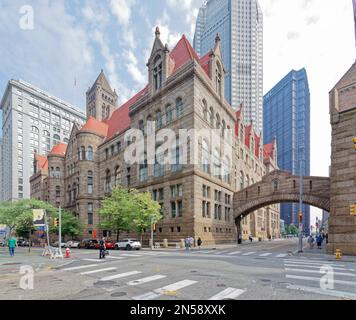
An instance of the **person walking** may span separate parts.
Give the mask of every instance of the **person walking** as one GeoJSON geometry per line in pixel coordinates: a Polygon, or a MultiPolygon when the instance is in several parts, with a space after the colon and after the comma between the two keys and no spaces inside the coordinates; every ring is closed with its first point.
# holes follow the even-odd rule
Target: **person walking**
{"type": "Polygon", "coordinates": [[[317,237],[317,243],[318,249],[321,249],[322,244],[323,240],[323,238],[321,234],[320,233],[317,237]]]}
{"type": "Polygon", "coordinates": [[[187,252],[189,249],[189,236],[185,238],[185,246],[187,252]]]}
{"type": "Polygon", "coordinates": [[[14,257],[15,251],[15,247],[17,247],[17,241],[15,237],[13,235],[10,239],[9,237],[8,243],[9,251],[11,257],[14,257]]]}
{"type": "Polygon", "coordinates": [[[99,247],[100,250],[99,255],[99,259],[105,259],[105,250],[106,252],[105,238],[102,238],[102,240],[100,240],[99,247]]]}
{"type": "Polygon", "coordinates": [[[189,244],[189,249],[190,251],[193,246],[194,242],[194,238],[190,236],[189,236],[188,240],[189,244]]]}
{"type": "Polygon", "coordinates": [[[307,239],[310,249],[313,249],[314,245],[314,241],[315,241],[312,235],[311,234],[308,238],[308,241],[307,239]]]}
{"type": "Polygon", "coordinates": [[[202,243],[202,241],[200,237],[199,237],[197,241],[197,243],[199,250],[200,250],[202,243]]]}
{"type": "Polygon", "coordinates": [[[251,234],[250,233],[249,238],[250,242],[252,243],[253,242],[253,238],[251,234]]]}

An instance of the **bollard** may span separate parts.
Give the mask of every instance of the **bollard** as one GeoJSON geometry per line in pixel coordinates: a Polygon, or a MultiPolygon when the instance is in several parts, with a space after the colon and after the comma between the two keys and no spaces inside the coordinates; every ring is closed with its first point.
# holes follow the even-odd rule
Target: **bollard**
{"type": "Polygon", "coordinates": [[[336,260],[341,260],[342,258],[342,251],[340,249],[336,249],[335,256],[336,260]]]}

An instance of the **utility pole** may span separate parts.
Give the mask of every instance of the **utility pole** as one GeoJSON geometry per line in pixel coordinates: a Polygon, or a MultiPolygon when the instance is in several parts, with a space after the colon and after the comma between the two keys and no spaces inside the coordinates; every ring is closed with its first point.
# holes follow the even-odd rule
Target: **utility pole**
{"type": "Polygon", "coordinates": [[[299,251],[297,252],[302,253],[303,251],[303,208],[303,202],[302,198],[303,194],[303,182],[302,163],[302,158],[300,161],[300,181],[299,207],[299,251]]]}
{"type": "Polygon", "coordinates": [[[61,229],[62,220],[61,217],[61,206],[59,206],[59,242],[58,240],[59,244],[59,250],[60,256],[62,256],[61,245],[61,232],[62,234],[61,229]]]}

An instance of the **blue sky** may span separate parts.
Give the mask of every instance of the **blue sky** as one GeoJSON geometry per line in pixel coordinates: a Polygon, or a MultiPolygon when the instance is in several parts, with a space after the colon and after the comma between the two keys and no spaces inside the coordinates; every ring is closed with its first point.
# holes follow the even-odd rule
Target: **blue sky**
{"type": "MultiPolygon", "coordinates": [[[[4,91],[9,78],[22,79],[47,91],[83,109],[85,105],[85,92],[103,68],[109,80],[118,93],[120,102],[124,102],[145,85],[147,76],[146,65],[153,41],[155,25],[159,25],[161,29],[161,38],[172,48],[184,32],[192,42],[196,16],[203,0],[62,0],[0,0],[0,96],[4,91]],[[34,18],[33,30],[22,30],[19,22],[23,15],[19,11],[24,4],[33,8],[34,18]]],[[[307,68],[311,93],[311,171],[313,175],[328,175],[330,162],[330,133],[328,99],[328,93],[355,60],[355,46],[352,0],[260,0],[264,15],[264,93],[269,90],[292,69],[307,68]]]]}

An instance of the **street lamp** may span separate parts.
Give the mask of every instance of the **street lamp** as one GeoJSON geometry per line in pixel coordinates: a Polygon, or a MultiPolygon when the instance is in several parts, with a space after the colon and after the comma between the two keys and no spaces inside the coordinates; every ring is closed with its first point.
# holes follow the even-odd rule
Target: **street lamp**
{"type": "Polygon", "coordinates": [[[302,163],[302,154],[300,154],[301,159],[300,160],[300,181],[299,200],[299,251],[297,252],[302,253],[303,251],[303,233],[302,235],[303,229],[303,199],[302,201],[303,193],[303,182],[302,163]]]}

